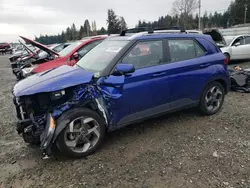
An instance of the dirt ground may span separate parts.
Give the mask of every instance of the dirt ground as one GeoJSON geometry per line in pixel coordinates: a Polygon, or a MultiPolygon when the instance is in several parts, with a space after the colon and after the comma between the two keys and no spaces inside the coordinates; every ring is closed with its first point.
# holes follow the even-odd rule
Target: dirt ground
{"type": "MultiPolygon", "coordinates": [[[[188,110],[168,115],[138,124],[132,125],[118,131],[109,134],[103,146],[98,152],[84,159],[78,160],[72,160],[59,157],[53,157],[47,160],[43,160],[37,151],[27,147],[23,140],[15,131],[15,112],[13,108],[11,91],[15,82],[7,57],[0,56],[0,188],[16,187],[18,188],[25,187],[111,187],[120,188],[133,187],[144,188],[179,187],[183,188],[228,187],[250,187],[250,94],[230,93],[226,97],[223,108],[218,114],[208,117],[200,116],[196,109],[188,110]]],[[[246,67],[250,67],[250,63],[241,63],[246,67]]]]}

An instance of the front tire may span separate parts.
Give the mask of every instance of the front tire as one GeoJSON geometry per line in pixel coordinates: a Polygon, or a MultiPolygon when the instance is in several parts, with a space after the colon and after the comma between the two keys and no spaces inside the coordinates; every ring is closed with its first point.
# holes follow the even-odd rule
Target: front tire
{"type": "Polygon", "coordinates": [[[204,91],[203,92],[200,101],[199,107],[201,112],[205,115],[212,115],[218,112],[221,108],[223,104],[225,95],[225,91],[223,87],[220,83],[216,82],[211,82],[213,83],[208,84],[204,91]]]}
{"type": "Polygon", "coordinates": [[[57,123],[58,125],[63,122],[69,122],[65,129],[60,133],[56,141],[56,144],[59,150],[65,155],[69,157],[76,158],[80,158],[85,157],[95,152],[102,143],[106,133],[106,129],[104,121],[96,112],[86,108],[80,109],[74,109],[67,112],[58,119],[57,123]]]}

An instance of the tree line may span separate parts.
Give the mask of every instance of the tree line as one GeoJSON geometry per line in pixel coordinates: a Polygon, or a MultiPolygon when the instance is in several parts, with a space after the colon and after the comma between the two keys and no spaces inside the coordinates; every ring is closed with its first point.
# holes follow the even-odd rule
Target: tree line
{"type": "MultiPolygon", "coordinates": [[[[110,9],[107,12],[107,30],[103,27],[98,30],[96,26],[96,22],[92,21],[90,25],[89,20],[85,20],[84,24],[80,27],[79,31],[76,27],[74,23],[64,31],[61,32],[61,34],[48,36],[49,35],[42,35],[34,39],[41,43],[45,44],[60,43],[68,41],[77,40],[84,38],[83,37],[99,35],[106,34],[116,34],[127,28],[127,25],[124,17],[115,14],[114,10],[110,9]]],[[[159,17],[159,19],[152,22],[150,22],[143,20],[139,20],[136,27],[146,27],[150,26],[154,28],[170,27],[175,26],[183,26],[187,29],[198,29],[199,15],[196,13],[199,5],[197,0],[174,0],[172,7],[172,11],[171,15],[168,14],[164,16],[159,17]]],[[[245,5],[247,8],[246,22],[249,23],[250,21],[250,0],[236,0],[230,4],[227,10],[222,13],[218,11],[207,13],[206,11],[201,17],[201,29],[208,28],[218,27],[225,28],[235,25],[244,23],[245,11],[245,5]]]]}

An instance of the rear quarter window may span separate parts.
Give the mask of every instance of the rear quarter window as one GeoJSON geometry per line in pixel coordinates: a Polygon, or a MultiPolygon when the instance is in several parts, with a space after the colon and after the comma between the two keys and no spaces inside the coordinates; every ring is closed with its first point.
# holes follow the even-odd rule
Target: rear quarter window
{"type": "Polygon", "coordinates": [[[221,51],[215,43],[216,42],[212,42],[206,39],[202,38],[197,38],[197,40],[205,49],[205,50],[211,54],[212,53],[217,53],[221,52],[221,51]]]}

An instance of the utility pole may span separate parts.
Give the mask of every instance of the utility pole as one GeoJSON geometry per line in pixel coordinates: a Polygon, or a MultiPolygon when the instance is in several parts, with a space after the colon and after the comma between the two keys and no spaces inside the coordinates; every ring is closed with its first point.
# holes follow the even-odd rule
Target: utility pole
{"type": "Polygon", "coordinates": [[[245,10],[244,21],[244,25],[246,25],[246,21],[247,13],[247,3],[245,3],[245,10]]]}
{"type": "Polygon", "coordinates": [[[201,27],[201,0],[199,0],[199,15],[198,28],[200,31],[201,27]]]}

